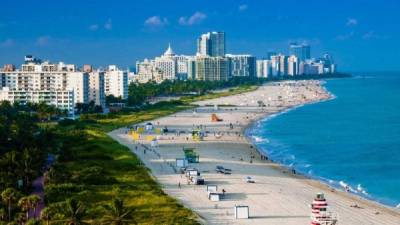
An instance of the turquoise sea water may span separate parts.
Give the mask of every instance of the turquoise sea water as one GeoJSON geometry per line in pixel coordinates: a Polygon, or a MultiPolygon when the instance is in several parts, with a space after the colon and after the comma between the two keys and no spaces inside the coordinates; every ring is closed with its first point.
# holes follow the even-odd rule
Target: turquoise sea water
{"type": "Polygon", "coordinates": [[[397,206],[400,202],[400,73],[388,73],[386,74],[357,74],[352,78],[328,80],[325,86],[337,98],[327,101],[303,106],[257,122],[247,130],[247,135],[253,138],[254,143],[273,160],[294,168],[305,175],[320,179],[333,186],[338,187],[349,185],[354,193],[390,206],[397,206]]]}

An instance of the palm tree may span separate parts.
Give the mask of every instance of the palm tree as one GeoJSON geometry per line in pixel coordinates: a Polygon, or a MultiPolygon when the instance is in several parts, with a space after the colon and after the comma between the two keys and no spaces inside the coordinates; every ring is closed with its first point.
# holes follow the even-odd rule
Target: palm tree
{"type": "Polygon", "coordinates": [[[125,207],[123,202],[124,201],[119,198],[114,198],[111,205],[105,205],[104,207],[107,211],[108,215],[104,216],[103,223],[106,224],[115,225],[136,224],[136,221],[134,220],[132,215],[133,211],[132,209],[129,209],[125,207]]]}
{"type": "Polygon", "coordinates": [[[80,202],[72,198],[67,200],[64,206],[66,207],[59,213],[63,214],[64,221],[66,225],[82,225],[87,223],[83,221],[85,220],[84,219],[87,215],[87,211],[84,205],[80,202]]]}
{"type": "Polygon", "coordinates": [[[7,215],[7,214],[4,208],[0,208],[0,221],[4,221],[6,219],[7,215]]]}
{"type": "Polygon", "coordinates": [[[51,218],[52,214],[51,208],[47,207],[45,207],[41,212],[40,218],[47,224],[45,225],[49,225],[50,223],[51,218]]]}
{"type": "Polygon", "coordinates": [[[3,200],[6,204],[8,208],[8,221],[11,221],[11,212],[13,204],[18,200],[19,194],[17,190],[13,188],[6,188],[1,194],[1,196],[3,200]]]}
{"type": "Polygon", "coordinates": [[[41,199],[40,196],[34,194],[29,196],[28,196],[31,209],[33,209],[33,214],[35,218],[36,215],[36,210],[39,203],[41,199]]]}
{"type": "Polygon", "coordinates": [[[34,176],[35,172],[34,167],[34,161],[33,156],[31,152],[33,152],[33,150],[31,151],[25,148],[22,154],[22,159],[19,163],[20,170],[22,175],[23,175],[24,181],[24,187],[26,191],[29,189],[30,183],[30,178],[34,176]]]}
{"type": "Polygon", "coordinates": [[[26,222],[29,218],[29,212],[31,205],[29,199],[29,197],[25,196],[21,198],[20,198],[18,202],[18,206],[20,207],[23,212],[25,212],[26,222]]]}

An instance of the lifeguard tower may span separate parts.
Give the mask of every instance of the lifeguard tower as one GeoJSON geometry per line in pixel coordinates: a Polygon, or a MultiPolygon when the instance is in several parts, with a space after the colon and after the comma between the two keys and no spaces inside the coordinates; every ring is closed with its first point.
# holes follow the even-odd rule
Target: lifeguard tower
{"type": "Polygon", "coordinates": [[[199,129],[195,129],[197,130],[193,130],[192,133],[192,139],[196,141],[200,141],[204,140],[204,136],[205,136],[203,131],[199,129]]]}
{"type": "Polygon", "coordinates": [[[185,160],[189,161],[187,162],[190,163],[199,163],[199,155],[195,152],[195,148],[183,148],[184,153],[185,157],[185,160]]]}

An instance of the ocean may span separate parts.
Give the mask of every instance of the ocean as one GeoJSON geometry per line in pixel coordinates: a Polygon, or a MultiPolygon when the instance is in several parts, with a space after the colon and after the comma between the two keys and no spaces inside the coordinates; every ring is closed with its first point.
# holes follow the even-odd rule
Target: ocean
{"type": "Polygon", "coordinates": [[[269,158],[286,166],[292,167],[304,175],[321,180],[337,188],[350,187],[351,192],[369,199],[391,206],[398,206],[400,202],[400,73],[386,73],[378,74],[367,73],[363,74],[354,74],[352,78],[331,79],[326,82],[325,86],[329,92],[336,96],[334,99],[313,104],[304,105],[264,119],[253,124],[246,132],[253,140],[260,150],[268,154],[269,158]]]}

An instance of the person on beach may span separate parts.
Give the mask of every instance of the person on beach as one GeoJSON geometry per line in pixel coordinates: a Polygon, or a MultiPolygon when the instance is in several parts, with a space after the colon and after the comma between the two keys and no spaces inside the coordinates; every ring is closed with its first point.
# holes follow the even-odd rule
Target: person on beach
{"type": "Polygon", "coordinates": [[[181,183],[179,181],[178,186],[180,190],[181,188],[181,183]]]}

